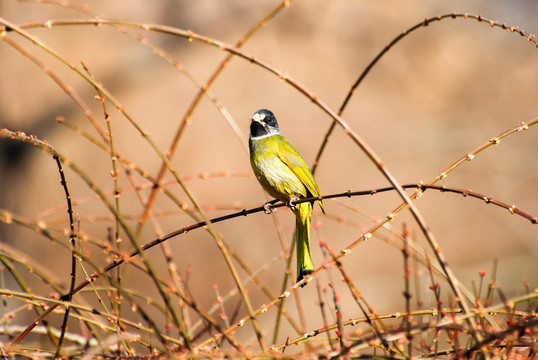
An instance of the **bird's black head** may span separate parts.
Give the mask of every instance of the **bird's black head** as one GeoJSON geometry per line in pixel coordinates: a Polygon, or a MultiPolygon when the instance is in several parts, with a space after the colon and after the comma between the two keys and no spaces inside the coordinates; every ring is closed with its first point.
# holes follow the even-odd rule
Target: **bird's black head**
{"type": "Polygon", "coordinates": [[[250,127],[250,137],[253,138],[270,135],[280,134],[278,123],[275,116],[271,111],[264,109],[260,109],[253,115],[252,120],[250,127]]]}

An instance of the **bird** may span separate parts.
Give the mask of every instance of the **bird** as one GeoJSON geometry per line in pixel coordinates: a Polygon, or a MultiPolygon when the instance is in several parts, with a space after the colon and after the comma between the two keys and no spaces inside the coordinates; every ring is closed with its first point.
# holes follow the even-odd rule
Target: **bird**
{"type": "MultiPolygon", "coordinates": [[[[267,213],[273,212],[268,209],[268,205],[279,200],[285,203],[294,212],[296,219],[296,225],[297,283],[315,270],[311,255],[310,244],[310,230],[312,211],[314,202],[304,202],[297,204],[292,204],[296,199],[321,196],[317,183],[311,171],[299,153],[292,144],[288,142],[281,132],[275,115],[268,109],[260,109],[254,113],[250,126],[249,144],[250,158],[252,169],[258,181],[264,190],[271,196],[277,199],[266,203],[264,207],[267,213]]],[[[319,205],[325,214],[322,201],[318,200],[319,205]]],[[[301,285],[306,286],[306,282],[301,285]]]]}

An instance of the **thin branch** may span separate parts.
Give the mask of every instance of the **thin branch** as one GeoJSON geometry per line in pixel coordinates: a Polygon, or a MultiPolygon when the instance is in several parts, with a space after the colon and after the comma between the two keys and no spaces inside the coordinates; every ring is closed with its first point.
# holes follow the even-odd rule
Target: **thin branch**
{"type": "MultiPolygon", "coordinates": [[[[65,176],[59,157],[54,153],[53,158],[57,164],[61,180],[61,184],[65,193],[68,210],[70,232],[69,237],[69,241],[71,248],[71,276],[69,294],[68,292],[67,301],[71,302],[73,297],[76,280],[76,267],[77,263],[76,252],[76,244],[75,239],[76,237],[71,199],[65,176]]],[[[67,322],[69,317],[70,307],[68,306],[65,311],[63,322],[61,328],[61,332],[56,349],[55,358],[59,357],[63,341],[67,328],[67,322]]]]}

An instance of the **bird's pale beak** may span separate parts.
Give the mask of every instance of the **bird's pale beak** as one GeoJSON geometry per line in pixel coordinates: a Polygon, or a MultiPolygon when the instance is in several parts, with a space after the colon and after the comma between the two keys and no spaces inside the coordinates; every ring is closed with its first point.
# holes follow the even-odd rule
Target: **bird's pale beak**
{"type": "Polygon", "coordinates": [[[252,118],[252,120],[261,124],[262,124],[265,117],[264,115],[257,113],[255,113],[252,118]]]}

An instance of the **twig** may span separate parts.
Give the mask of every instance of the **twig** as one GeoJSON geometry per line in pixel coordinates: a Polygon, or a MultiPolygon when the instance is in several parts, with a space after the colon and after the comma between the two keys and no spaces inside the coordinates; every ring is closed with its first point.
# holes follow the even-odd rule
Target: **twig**
{"type": "MultiPolygon", "coordinates": [[[[325,309],[325,302],[319,282],[319,278],[316,278],[316,287],[318,298],[319,305],[322,318],[325,330],[326,329],[330,328],[329,327],[327,320],[325,309]]],[[[335,348],[331,339],[331,335],[327,336],[329,346],[332,352],[336,349],[335,348]]],[[[341,322],[337,323],[341,325],[341,322]]]]}
{"type": "Polygon", "coordinates": [[[410,291],[410,282],[409,253],[408,244],[409,230],[406,223],[403,224],[402,237],[404,241],[403,251],[402,249],[404,268],[404,289],[405,289],[403,294],[405,299],[406,315],[404,318],[404,326],[406,333],[406,339],[408,344],[407,355],[410,360],[413,356],[413,337],[411,334],[411,323],[409,314],[411,314],[411,299],[412,295],[410,291]]]}
{"type": "MultiPolygon", "coordinates": [[[[61,180],[61,184],[65,193],[68,210],[70,232],[69,237],[69,241],[71,248],[71,276],[69,294],[68,292],[67,301],[71,302],[73,297],[76,280],[76,266],[77,262],[76,257],[76,245],[75,240],[76,236],[73,215],[73,210],[71,202],[71,198],[61,163],[59,157],[54,153],[53,158],[57,164],[61,180]]],[[[67,328],[67,323],[71,307],[67,306],[65,312],[63,322],[61,328],[61,332],[56,349],[55,358],[59,357],[63,341],[67,328]]]]}

